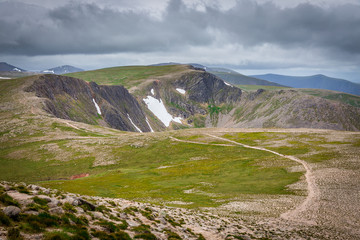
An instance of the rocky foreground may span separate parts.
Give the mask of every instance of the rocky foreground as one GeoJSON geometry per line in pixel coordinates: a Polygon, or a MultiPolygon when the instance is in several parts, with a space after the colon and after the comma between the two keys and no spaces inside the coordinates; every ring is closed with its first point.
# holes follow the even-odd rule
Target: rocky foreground
{"type": "Polygon", "coordinates": [[[317,238],[315,229],[294,228],[293,226],[276,223],[247,221],[237,216],[222,216],[209,212],[153,205],[145,203],[139,203],[122,199],[118,199],[84,196],[68,193],[64,193],[57,190],[48,189],[34,185],[18,184],[6,182],[0,182],[0,239],[123,239],[259,239],[309,239],[317,238]]]}

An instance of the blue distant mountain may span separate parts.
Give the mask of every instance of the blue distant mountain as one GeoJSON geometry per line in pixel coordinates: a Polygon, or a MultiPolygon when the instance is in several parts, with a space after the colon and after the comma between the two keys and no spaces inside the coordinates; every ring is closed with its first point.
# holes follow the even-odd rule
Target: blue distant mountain
{"type": "Polygon", "coordinates": [[[9,64],[5,62],[0,62],[0,71],[13,72],[26,72],[26,70],[20,68],[9,64]]]}
{"type": "Polygon", "coordinates": [[[42,73],[58,74],[62,74],[78,72],[85,71],[82,69],[78,68],[68,65],[65,65],[61,66],[45,70],[42,71],[42,73]]]}
{"type": "Polygon", "coordinates": [[[334,78],[319,74],[320,75],[306,76],[291,76],[272,74],[267,74],[263,75],[252,75],[252,77],[269,81],[279,84],[291,87],[298,88],[303,88],[324,89],[338,91],[352,94],[356,95],[360,95],[360,84],[355,83],[347,80],[334,78]]]}

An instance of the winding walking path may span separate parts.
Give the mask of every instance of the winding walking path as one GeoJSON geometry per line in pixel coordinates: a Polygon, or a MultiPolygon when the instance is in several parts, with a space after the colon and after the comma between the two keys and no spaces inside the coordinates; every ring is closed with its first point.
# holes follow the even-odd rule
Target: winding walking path
{"type": "MultiPolygon", "coordinates": [[[[315,220],[306,219],[299,214],[309,209],[315,207],[316,201],[319,197],[319,191],[315,182],[314,176],[313,175],[311,166],[307,162],[290,155],[285,155],[265,148],[246,145],[235,141],[210,134],[205,134],[208,136],[237,145],[247,148],[263,151],[269,152],[278,156],[286,158],[296,162],[302,165],[306,171],[305,175],[305,179],[307,184],[307,190],[308,194],[305,200],[294,209],[288,211],[282,214],[281,213],[281,218],[294,221],[303,222],[309,224],[315,224],[315,220]]],[[[179,142],[184,142],[196,144],[210,145],[225,146],[233,146],[235,145],[219,144],[214,144],[204,143],[191,141],[181,140],[173,137],[169,137],[172,139],[179,142]]]]}

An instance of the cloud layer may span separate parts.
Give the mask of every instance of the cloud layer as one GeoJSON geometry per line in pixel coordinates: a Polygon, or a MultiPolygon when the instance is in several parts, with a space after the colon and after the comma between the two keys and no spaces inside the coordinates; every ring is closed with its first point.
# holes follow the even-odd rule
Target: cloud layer
{"type": "Polygon", "coordinates": [[[48,9],[23,3],[6,2],[0,3],[0,52],[7,54],[32,55],[71,54],[95,54],[106,53],[172,51],[179,49],[197,46],[210,46],[216,44],[231,44],[249,47],[271,44],[285,48],[317,48],[349,55],[360,55],[360,6],[354,5],[346,5],[329,8],[323,8],[307,3],[301,4],[291,8],[283,8],[271,3],[259,4],[253,1],[245,0],[237,1],[233,7],[225,11],[207,5],[203,11],[186,6],[181,0],[170,0],[160,19],[153,18],[145,12],[133,11],[122,11],[105,7],[101,7],[94,3],[84,3],[70,2],[63,6],[52,9],[48,9]]]}
{"type": "Polygon", "coordinates": [[[69,0],[59,1],[37,0],[0,0],[0,61],[6,61],[24,68],[31,69],[47,68],[62,64],[71,64],[87,69],[118,65],[141,64],[148,64],[160,62],[197,62],[209,65],[218,65],[246,71],[256,70],[273,71],[286,69],[297,72],[316,73],[329,73],[338,77],[344,76],[360,82],[360,4],[358,0],[311,0],[221,0],[132,0],[69,0]]]}

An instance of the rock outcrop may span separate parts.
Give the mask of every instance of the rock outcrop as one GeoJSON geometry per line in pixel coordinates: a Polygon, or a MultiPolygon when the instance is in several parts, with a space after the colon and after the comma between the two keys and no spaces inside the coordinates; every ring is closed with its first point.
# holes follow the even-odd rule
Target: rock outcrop
{"type": "Polygon", "coordinates": [[[145,119],[145,115],[136,99],[122,86],[100,86],[93,82],[89,83],[79,79],[64,76],[52,75],[42,75],[29,87],[24,91],[35,92],[38,97],[44,98],[44,107],[46,111],[59,118],[88,123],[91,124],[99,124],[126,131],[137,131],[134,124],[145,133],[151,131],[145,119]]]}
{"type": "Polygon", "coordinates": [[[311,232],[301,231],[295,226],[280,226],[276,228],[274,224],[269,226],[243,221],[239,216],[220,216],[215,213],[189,209],[159,206],[120,199],[85,196],[48,189],[34,185],[18,184],[7,182],[0,182],[0,238],[10,238],[17,231],[17,239],[119,239],[185,239],[193,240],[202,239],[281,239],[285,238],[301,239],[313,236],[311,232]],[[9,192],[17,193],[20,189],[27,192],[23,196],[33,200],[32,203],[20,202],[8,196],[9,192]],[[19,206],[7,206],[10,202],[19,206]],[[12,190],[7,191],[5,186],[10,186],[12,190]],[[46,197],[43,192],[47,192],[46,197]]]}

